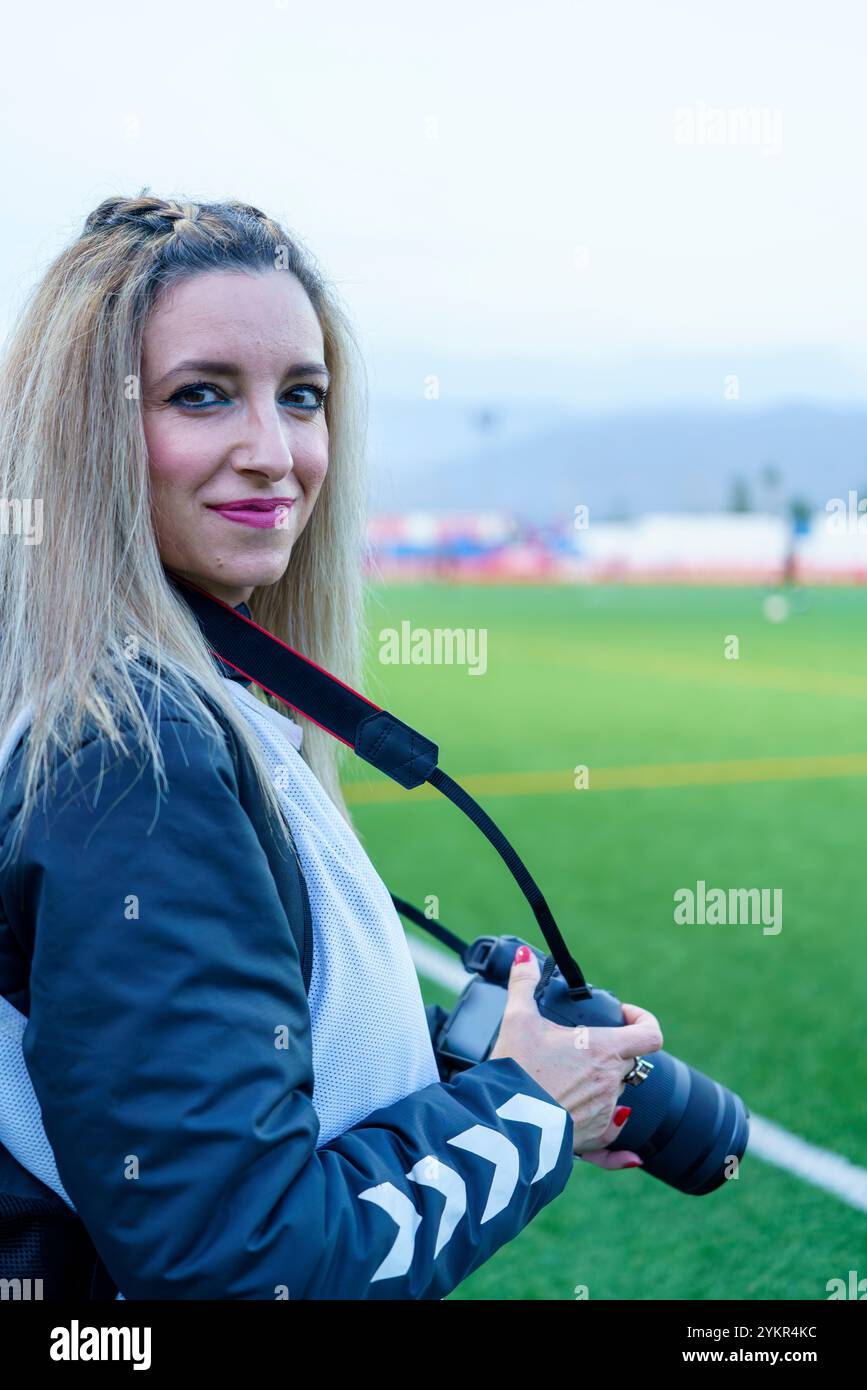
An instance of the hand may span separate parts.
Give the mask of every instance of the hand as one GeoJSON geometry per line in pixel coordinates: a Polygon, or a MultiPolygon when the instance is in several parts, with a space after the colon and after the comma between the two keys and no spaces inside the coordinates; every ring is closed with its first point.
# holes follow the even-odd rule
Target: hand
{"type": "Polygon", "coordinates": [[[513,963],[509,979],[508,996],[500,1030],[489,1057],[511,1056],[559,1103],[570,1112],[573,1122],[573,1153],[608,1170],[619,1169],[640,1161],[638,1155],[628,1150],[611,1151],[606,1147],[622,1132],[612,1119],[624,1082],[636,1057],[661,1049],[664,1040],[656,1016],[632,1004],[622,1004],[625,1027],[593,1027],[586,1031],[587,1047],[575,1047],[576,1028],[563,1026],[542,1017],[533,995],[541,973],[537,959],[531,951],[528,960],[513,963]]]}

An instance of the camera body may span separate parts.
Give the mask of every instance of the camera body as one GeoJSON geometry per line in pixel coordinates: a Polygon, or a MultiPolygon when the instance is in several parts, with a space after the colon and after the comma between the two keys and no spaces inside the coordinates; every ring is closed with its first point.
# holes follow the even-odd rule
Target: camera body
{"type": "MultiPolygon", "coordinates": [[[[610,1149],[629,1149],[641,1156],[644,1171],[689,1195],[705,1195],[736,1175],[749,1138],[749,1112],[739,1096],[662,1049],[644,1061],[645,1079],[637,1085],[626,1084],[617,1103],[629,1105],[632,1112],[610,1149]]],[[[519,937],[504,935],[477,937],[464,953],[464,967],[473,974],[450,1013],[441,1015],[433,1040],[440,1076],[445,1079],[488,1058],[499,1033],[506,1002],[509,975],[517,947],[527,945],[539,961],[542,972],[535,996],[541,1015],[556,1023],[572,1028],[625,1026],[621,1003],[610,991],[588,985],[572,994],[555,962],[519,937]]]]}

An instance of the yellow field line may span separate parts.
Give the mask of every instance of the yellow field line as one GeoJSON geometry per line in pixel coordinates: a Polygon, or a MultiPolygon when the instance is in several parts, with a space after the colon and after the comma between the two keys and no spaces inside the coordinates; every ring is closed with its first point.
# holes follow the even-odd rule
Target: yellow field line
{"type": "MultiPolygon", "coordinates": [[[[740,783],[867,776],[867,753],[855,754],[762,758],[716,762],[677,763],[600,768],[590,767],[588,791],[602,791],[724,785],[740,783]]],[[[575,792],[572,769],[555,772],[510,772],[471,775],[457,779],[473,797],[507,795],[512,796],[575,792]]],[[[378,804],[405,800],[407,792],[391,781],[384,778],[375,782],[349,782],[343,788],[347,804],[378,804]]],[[[423,785],[408,793],[418,799],[429,799],[442,795],[432,787],[423,785]]]]}
{"type": "Polygon", "coordinates": [[[785,690],[793,692],[862,697],[867,693],[867,677],[843,672],[804,671],[797,668],[751,664],[748,651],[737,660],[726,661],[722,655],[722,642],[720,638],[720,659],[714,663],[704,658],[694,661],[681,661],[669,656],[654,656],[643,650],[625,652],[584,642],[581,646],[583,675],[596,670],[628,676],[633,682],[644,676],[680,681],[684,679],[715,686],[756,687],[785,690]]]}

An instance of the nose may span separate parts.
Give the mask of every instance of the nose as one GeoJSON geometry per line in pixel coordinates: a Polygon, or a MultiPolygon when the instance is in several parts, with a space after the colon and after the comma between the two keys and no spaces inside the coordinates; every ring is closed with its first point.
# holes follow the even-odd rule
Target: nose
{"type": "Polygon", "coordinates": [[[238,473],[258,472],[272,481],[278,481],[294,468],[294,462],[286,427],[285,417],[281,418],[274,402],[246,413],[240,435],[233,445],[231,461],[233,467],[238,473]]]}

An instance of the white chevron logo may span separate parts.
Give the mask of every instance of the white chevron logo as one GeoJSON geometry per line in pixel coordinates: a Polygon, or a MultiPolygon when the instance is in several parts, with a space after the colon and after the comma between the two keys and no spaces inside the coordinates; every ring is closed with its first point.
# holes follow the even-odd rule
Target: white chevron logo
{"type": "Polygon", "coordinates": [[[519,1175],[519,1152],[515,1145],[499,1131],[483,1125],[474,1125],[446,1142],[450,1144],[483,1157],[496,1165],[486,1205],[481,1220],[482,1225],[508,1205],[517,1184],[519,1175]]]}
{"type": "Polygon", "coordinates": [[[523,1093],[516,1093],[502,1105],[498,1107],[496,1113],[504,1118],[538,1126],[541,1131],[539,1161],[532,1183],[537,1182],[555,1167],[560,1151],[564,1129],[568,1113],[564,1108],[523,1093]]]}
{"type": "Polygon", "coordinates": [[[441,1215],[434,1253],[434,1259],[448,1241],[466,1209],[466,1183],[454,1169],[438,1160],[431,1154],[414,1165],[407,1175],[411,1180],[433,1188],[443,1193],[446,1199],[445,1206],[441,1215]]]}
{"type": "MultiPolygon", "coordinates": [[[[446,1141],[451,1145],[484,1158],[494,1165],[494,1173],[480,1224],[486,1223],[507,1206],[519,1179],[520,1157],[517,1146],[498,1130],[481,1124],[470,1127],[446,1141]]],[[[416,1234],[422,1219],[409,1197],[386,1180],[358,1194],[361,1199],[371,1201],[391,1216],[398,1228],[392,1247],[373,1275],[371,1281],[403,1276],[409,1271],[415,1248],[416,1234]]],[[[531,1183],[539,1181],[556,1165],[568,1112],[563,1108],[524,1093],[516,1093],[495,1112],[504,1119],[537,1126],[541,1130],[538,1166],[531,1183]]],[[[444,1193],[445,1201],[438,1228],[434,1259],[444,1247],[467,1209],[466,1184],[455,1169],[428,1153],[405,1174],[410,1180],[444,1193]]]]}
{"type": "Polygon", "coordinates": [[[398,1232],[390,1250],[373,1275],[370,1282],[405,1275],[409,1269],[413,1258],[416,1231],[422,1219],[408,1196],[400,1191],[391,1183],[387,1181],[358,1193],[361,1199],[371,1201],[389,1214],[398,1226],[398,1232]]]}

